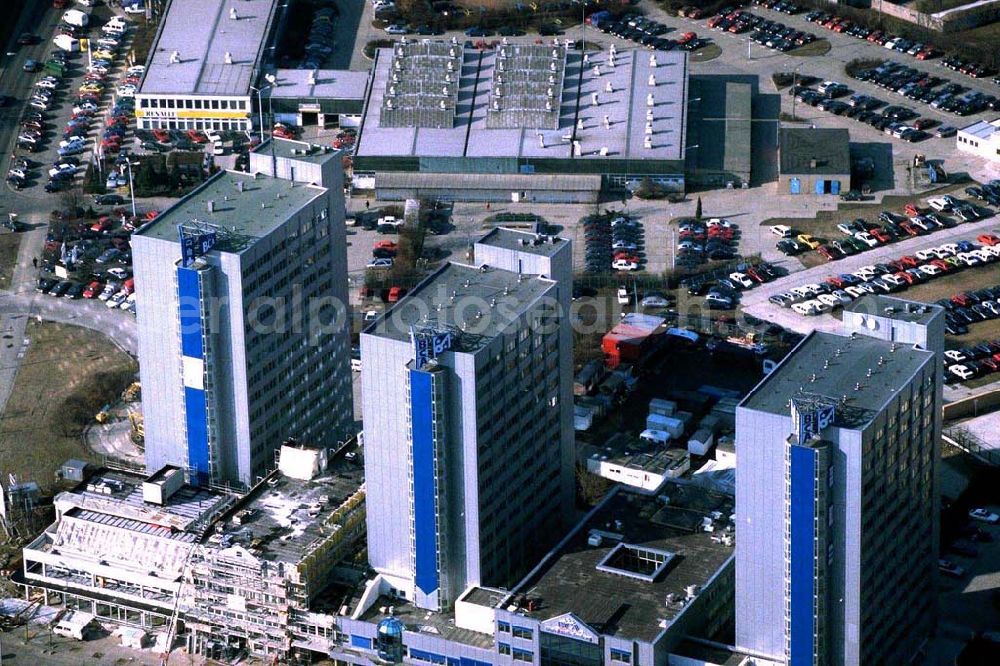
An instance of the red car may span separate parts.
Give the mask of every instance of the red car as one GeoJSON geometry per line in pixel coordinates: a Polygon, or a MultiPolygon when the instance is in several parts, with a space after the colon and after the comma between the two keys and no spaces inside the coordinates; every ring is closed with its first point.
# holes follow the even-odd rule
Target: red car
{"type": "Polygon", "coordinates": [[[1000,239],[997,235],[991,234],[982,234],[977,237],[978,241],[983,244],[989,246],[993,246],[1000,245],[1000,239]]]}
{"type": "Polygon", "coordinates": [[[904,211],[906,215],[912,217],[920,214],[920,210],[915,204],[911,203],[907,203],[904,207],[904,211]]]}
{"type": "Polygon", "coordinates": [[[274,137],[285,139],[295,139],[295,135],[292,129],[284,125],[279,123],[274,126],[272,133],[274,137]]]}
{"type": "Polygon", "coordinates": [[[96,297],[103,289],[103,284],[98,281],[92,281],[86,288],[82,294],[83,298],[92,299],[96,297]]]}
{"type": "Polygon", "coordinates": [[[98,221],[91,225],[90,229],[91,231],[103,233],[111,229],[112,225],[109,216],[102,216],[98,221]]]}
{"type": "Polygon", "coordinates": [[[887,243],[891,242],[891,237],[883,231],[877,228],[872,228],[869,233],[881,243],[887,243]]]}
{"type": "Polygon", "coordinates": [[[190,129],[185,132],[187,136],[193,143],[200,144],[207,143],[208,139],[203,133],[194,129],[190,129]]]}
{"type": "Polygon", "coordinates": [[[840,257],[836,254],[836,250],[828,246],[823,245],[817,248],[817,252],[827,260],[832,262],[840,257]]]}
{"type": "Polygon", "coordinates": [[[927,263],[939,268],[943,272],[947,273],[953,270],[954,266],[940,259],[935,259],[927,263]]]}
{"type": "Polygon", "coordinates": [[[915,256],[911,255],[905,255],[899,259],[900,263],[909,268],[914,268],[919,266],[920,262],[915,256]]]}
{"type": "Polygon", "coordinates": [[[153,135],[155,140],[160,143],[170,143],[170,134],[166,130],[157,128],[152,130],[153,135]]]}
{"type": "Polygon", "coordinates": [[[685,32],[678,37],[677,42],[679,44],[684,44],[692,40],[697,38],[697,34],[694,32],[685,32]]]}
{"type": "Polygon", "coordinates": [[[908,222],[902,222],[899,226],[906,233],[911,236],[916,236],[920,235],[921,231],[920,229],[908,222]]]}
{"type": "Polygon", "coordinates": [[[960,293],[962,294],[957,294],[951,297],[950,301],[956,305],[963,307],[967,307],[972,304],[972,300],[966,293],[960,293]]]}
{"type": "Polygon", "coordinates": [[[894,274],[898,278],[904,280],[907,284],[911,285],[915,283],[915,277],[911,273],[904,271],[900,271],[894,274]]]}
{"type": "Polygon", "coordinates": [[[841,289],[848,285],[846,283],[843,279],[837,276],[831,276],[827,277],[825,281],[832,286],[838,289],[841,289]]]}

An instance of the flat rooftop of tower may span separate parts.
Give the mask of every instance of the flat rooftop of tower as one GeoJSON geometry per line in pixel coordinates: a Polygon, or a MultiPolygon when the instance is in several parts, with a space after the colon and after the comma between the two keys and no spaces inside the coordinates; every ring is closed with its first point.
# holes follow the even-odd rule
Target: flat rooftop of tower
{"type": "Polygon", "coordinates": [[[567,240],[554,236],[548,236],[529,232],[501,227],[497,227],[474,244],[477,246],[482,245],[520,251],[543,256],[553,256],[569,242],[567,240]]]}
{"type": "Polygon", "coordinates": [[[263,559],[294,564],[302,560],[312,544],[328,537],[336,529],[330,521],[331,516],[360,489],[363,483],[363,465],[340,456],[330,461],[326,472],[311,480],[290,478],[278,472],[243,498],[235,508],[235,514],[240,516],[239,524],[229,521],[208,540],[227,547],[236,543],[248,548],[263,559]]]}
{"type": "Polygon", "coordinates": [[[555,288],[556,283],[552,280],[535,276],[520,276],[516,273],[487,266],[478,267],[455,263],[448,263],[420,283],[404,298],[370,325],[365,333],[406,341],[411,340],[411,327],[452,331],[454,336],[452,348],[458,351],[473,351],[505,330],[514,319],[529,311],[540,298],[555,288]]]}
{"type": "Polygon", "coordinates": [[[882,317],[887,316],[910,323],[925,324],[929,323],[943,308],[938,305],[914,302],[906,299],[879,294],[870,294],[852,302],[845,307],[845,311],[868,314],[882,317]]]}
{"type": "Polygon", "coordinates": [[[171,0],[151,50],[146,72],[140,86],[139,94],[164,94],[220,96],[247,96],[250,90],[278,4],[277,0],[245,0],[235,3],[225,0],[171,0]]]}
{"type": "Polygon", "coordinates": [[[650,495],[618,489],[534,572],[515,588],[515,594],[537,602],[538,610],[517,612],[542,621],[570,612],[598,633],[632,640],[651,641],[687,606],[684,602],[691,585],[702,589],[733,557],[735,548],[722,542],[721,534],[731,532],[731,516],[734,504],[731,497],[693,486],[668,483],[658,495],[650,495]],[[716,532],[709,533],[702,530],[703,520],[714,521],[716,532]],[[595,533],[601,535],[601,546],[591,546],[588,539],[595,533]]]}
{"type": "Polygon", "coordinates": [[[205,223],[226,230],[226,235],[220,238],[214,249],[238,253],[278,228],[297,212],[326,194],[326,188],[297,183],[293,186],[289,180],[274,178],[262,173],[250,174],[237,171],[221,171],[137,231],[136,235],[179,243],[177,228],[179,224],[205,223]]]}
{"type": "Polygon", "coordinates": [[[934,363],[932,352],[859,334],[843,335],[824,332],[812,332],[768,375],[744,399],[739,407],[790,416],[789,400],[799,398],[837,405],[833,426],[855,428],[866,425],[926,363],[934,363]]]}

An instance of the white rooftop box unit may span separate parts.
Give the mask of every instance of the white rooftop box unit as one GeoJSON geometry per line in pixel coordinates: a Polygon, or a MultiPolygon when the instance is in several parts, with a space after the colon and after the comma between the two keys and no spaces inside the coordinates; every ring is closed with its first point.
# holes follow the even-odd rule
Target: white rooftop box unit
{"type": "Polygon", "coordinates": [[[282,444],[279,455],[279,471],[288,478],[309,481],[327,469],[327,449],[320,449],[304,447],[292,441],[282,444]]]}
{"type": "Polygon", "coordinates": [[[143,481],[143,501],[151,504],[164,505],[174,493],[183,487],[185,481],[183,472],[179,467],[167,465],[163,467],[143,481]]]}

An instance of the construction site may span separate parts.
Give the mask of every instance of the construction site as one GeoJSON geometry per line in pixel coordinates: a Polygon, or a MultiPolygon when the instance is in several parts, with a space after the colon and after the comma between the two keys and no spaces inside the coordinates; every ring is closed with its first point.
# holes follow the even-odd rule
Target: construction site
{"type": "MultiPolygon", "coordinates": [[[[355,441],[332,453],[289,442],[280,448],[278,468],[241,495],[220,488],[187,486],[181,469],[168,465],[148,477],[122,470],[97,469],[75,488],[54,497],[56,520],[23,549],[23,564],[11,577],[30,606],[56,607],[130,628],[129,639],[139,647],[150,647],[164,654],[179,647],[192,654],[228,661],[253,654],[277,661],[291,661],[314,653],[327,654],[335,617],[310,611],[310,605],[327,585],[334,567],[351,558],[363,547],[365,508],[362,465],[355,441]]],[[[31,616],[30,608],[21,608],[18,616],[31,616]]]]}

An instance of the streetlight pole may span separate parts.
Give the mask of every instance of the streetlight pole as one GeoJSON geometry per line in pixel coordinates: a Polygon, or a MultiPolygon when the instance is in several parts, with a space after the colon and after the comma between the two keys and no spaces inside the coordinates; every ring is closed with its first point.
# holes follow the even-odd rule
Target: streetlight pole
{"type": "Polygon", "coordinates": [[[131,204],[131,209],[134,222],[137,215],[136,208],[134,186],[132,167],[133,164],[131,160],[126,160],[126,163],[129,176],[129,180],[131,204]]]}
{"type": "MultiPolygon", "coordinates": [[[[267,90],[269,90],[273,87],[271,85],[268,85],[258,88],[251,86],[250,89],[256,92],[258,101],[259,129],[260,142],[264,143],[264,118],[262,100],[262,93],[267,90]]],[[[270,105],[270,95],[269,97],[269,107],[270,105]]]]}

